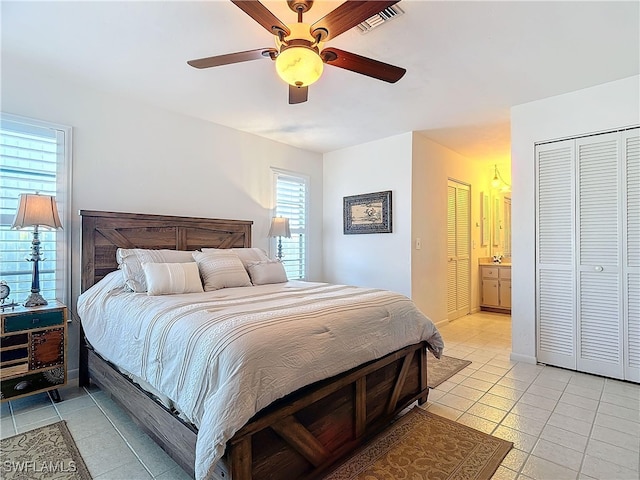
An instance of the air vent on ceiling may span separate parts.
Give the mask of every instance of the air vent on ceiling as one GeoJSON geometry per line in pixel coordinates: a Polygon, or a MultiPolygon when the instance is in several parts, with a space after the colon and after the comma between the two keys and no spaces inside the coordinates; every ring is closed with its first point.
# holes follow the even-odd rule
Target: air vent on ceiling
{"type": "Polygon", "coordinates": [[[389,7],[359,24],[357,26],[361,33],[367,33],[375,28],[405,13],[397,4],[389,7]]]}

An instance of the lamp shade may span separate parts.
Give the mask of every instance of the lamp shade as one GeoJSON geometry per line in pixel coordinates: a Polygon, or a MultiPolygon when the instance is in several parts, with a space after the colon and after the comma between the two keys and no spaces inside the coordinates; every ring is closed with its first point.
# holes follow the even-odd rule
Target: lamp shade
{"type": "Polygon", "coordinates": [[[269,233],[269,237],[283,237],[290,238],[291,236],[290,228],[289,223],[289,218],[279,217],[273,217],[272,220],[270,229],[269,233]]]}
{"type": "Polygon", "coordinates": [[[62,224],[59,217],[56,204],[55,197],[47,195],[31,194],[20,194],[19,206],[12,225],[13,230],[33,226],[40,226],[49,227],[55,229],[62,228],[62,224]]]}

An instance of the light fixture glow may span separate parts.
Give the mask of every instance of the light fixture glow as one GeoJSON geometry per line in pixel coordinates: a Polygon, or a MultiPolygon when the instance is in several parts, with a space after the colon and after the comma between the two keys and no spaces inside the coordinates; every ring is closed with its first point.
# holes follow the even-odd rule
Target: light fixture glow
{"type": "Polygon", "coordinates": [[[323,62],[317,52],[310,48],[305,46],[293,46],[282,50],[276,59],[276,70],[278,74],[284,81],[293,86],[301,87],[305,87],[312,84],[318,80],[322,74],[323,70],[323,62]]]}

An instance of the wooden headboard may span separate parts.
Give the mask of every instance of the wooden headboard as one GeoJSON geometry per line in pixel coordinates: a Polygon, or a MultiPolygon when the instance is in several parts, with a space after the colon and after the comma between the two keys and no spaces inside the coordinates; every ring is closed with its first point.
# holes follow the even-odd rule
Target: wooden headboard
{"type": "Polygon", "coordinates": [[[117,269],[116,252],[117,248],[172,249],[179,250],[196,250],[202,248],[235,248],[251,246],[251,231],[252,221],[202,218],[81,210],[82,236],[82,253],[81,288],[83,292],[110,272],[117,269]]]}

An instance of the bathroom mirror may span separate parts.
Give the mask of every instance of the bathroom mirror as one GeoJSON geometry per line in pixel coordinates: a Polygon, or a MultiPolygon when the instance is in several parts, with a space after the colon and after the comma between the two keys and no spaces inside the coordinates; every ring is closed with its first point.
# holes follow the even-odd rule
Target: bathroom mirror
{"type": "Polygon", "coordinates": [[[511,192],[502,192],[492,194],[491,203],[491,243],[491,255],[501,254],[505,257],[511,257],[511,192]]]}

